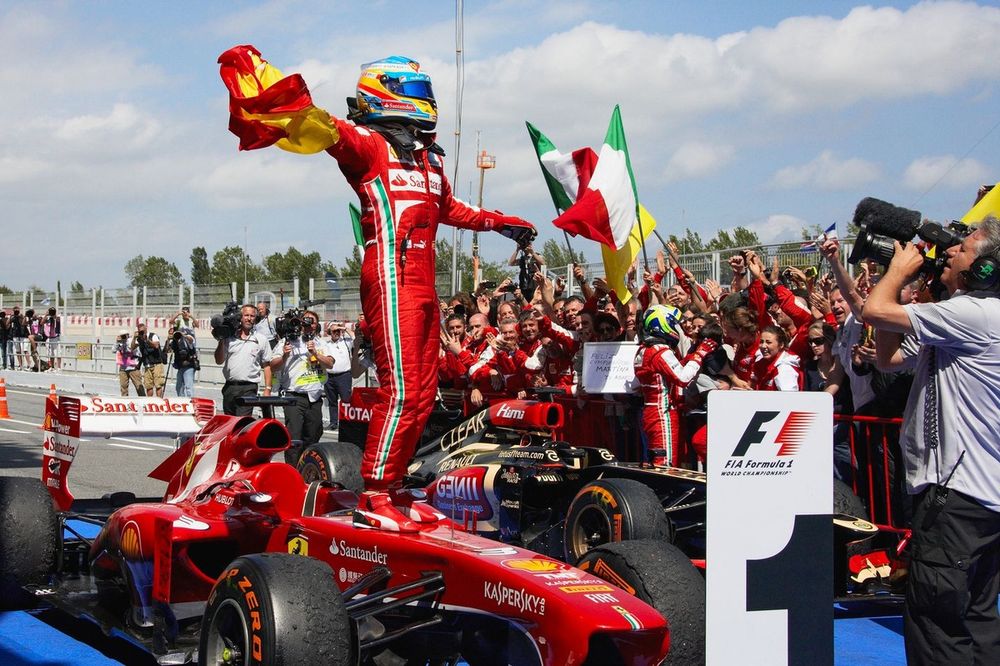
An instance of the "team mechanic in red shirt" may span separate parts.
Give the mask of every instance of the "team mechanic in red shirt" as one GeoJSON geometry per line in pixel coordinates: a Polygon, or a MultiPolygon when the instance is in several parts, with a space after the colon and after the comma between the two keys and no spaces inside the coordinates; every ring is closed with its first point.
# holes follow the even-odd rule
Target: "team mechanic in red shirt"
{"type": "Polygon", "coordinates": [[[442,223],[475,230],[494,230],[523,243],[535,237],[535,227],[522,219],[470,206],[455,198],[443,171],[443,151],[434,141],[437,110],[429,76],[420,71],[419,64],[405,57],[394,56],[364,65],[355,98],[349,98],[350,120],[332,119],[340,138],[326,151],[335,158],[362,205],[361,225],[366,249],[361,272],[361,304],[372,334],[374,357],[379,384],[378,399],[373,408],[363,459],[362,472],[367,492],[362,495],[355,521],[369,526],[407,531],[416,529],[412,522],[423,519],[422,507],[398,489],[433,406],[436,390],[440,326],[438,300],[435,290],[435,242],[437,226],[442,223]]]}

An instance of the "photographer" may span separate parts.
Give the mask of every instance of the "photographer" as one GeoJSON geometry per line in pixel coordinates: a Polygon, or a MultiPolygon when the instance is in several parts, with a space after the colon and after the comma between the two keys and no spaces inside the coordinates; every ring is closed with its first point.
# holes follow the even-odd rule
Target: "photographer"
{"type": "Polygon", "coordinates": [[[125,328],[119,331],[115,342],[114,349],[116,357],[116,364],[119,376],[121,396],[127,397],[130,381],[135,388],[138,396],[142,397],[146,395],[139,370],[139,360],[133,352],[133,347],[129,340],[129,332],[125,328]]]}
{"type": "Polygon", "coordinates": [[[296,403],[284,408],[285,422],[295,445],[285,451],[285,462],[295,466],[304,448],[319,441],[322,431],[322,403],[327,372],[333,367],[333,358],[327,342],[317,337],[318,317],[313,311],[303,311],[300,321],[301,331],[296,330],[298,323],[284,326],[285,336],[282,342],[282,353],[273,357],[270,362],[271,371],[281,371],[279,385],[283,395],[295,397],[296,403]]]}
{"type": "Polygon", "coordinates": [[[877,328],[876,344],[879,366],[893,370],[915,363],[915,378],[903,419],[902,443],[906,464],[908,492],[914,497],[913,531],[904,620],[907,659],[910,664],[975,663],[1000,663],[1000,616],[996,610],[1000,578],[1000,418],[1000,221],[989,216],[962,242],[947,249],[939,282],[952,297],[939,303],[899,304],[901,288],[925,268],[925,257],[911,244],[894,243],[894,252],[885,275],[874,287],[863,309],[864,320],[877,328]],[[902,334],[913,335],[917,344],[903,344],[902,334]]]}
{"type": "Polygon", "coordinates": [[[183,329],[172,328],[170,347],[173,354],[173,366],[176,371],[176,383],[175,387],[176,393],[179,397],[193,397],[194,373],[201,368],[193,333],[193,329],[181,328],[183,329]]]}
{"type": "Polygon", "coordinates": [[[161,348],[161,343],[156,333],[148,332],[145,320],[140,319],[137,325],[136,335],[131,340],[130,349],[139,359],[142,370],[142,380],[146,394],[150,396],[163,397],[165,380],[164,365],[166,361],[164,352],[161,348]]]}
{"type": "Polygon", "coordinates": [[[257,314],[254,332],[259,333],[268,341],[272,349],[275,347],[279,339],[270,316],[270,309],[267,302],[262,301],[257,303],[256,308],[257,314]]]}
{"type": "Polygon", "coordinates": [[[222,367],[225,382],[222,389],[223,401],[223,412],[228,415],[241,416],[251,415],[254,408],[236,404],[236,398],[247,395],[257,395],[258,386],[263,376],[265,397],[271,393],[272,374],[270,364],[272,360],[272,347],[268,339],[254,329],[257,313],[256,307],[248,304],[240,309],[239,329],[231,335],[220,337],[214,353],[214,361],[222,367]]]}

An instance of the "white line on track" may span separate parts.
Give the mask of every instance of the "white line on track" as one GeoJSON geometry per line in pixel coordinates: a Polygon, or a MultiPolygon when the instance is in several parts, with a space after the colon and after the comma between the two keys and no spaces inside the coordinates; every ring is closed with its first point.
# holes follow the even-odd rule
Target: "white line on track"
{"type": "Polygon", "coordinates": [[[109,446],[131,449],[136,450],[148,451],[152,451],[153,449],[125,444],[120,444],[112,442],[105,443],[109,446]]]}
{"type": "Polygon", "coordinates": [[[0,431],[5,432],[15,433],[22,434],[29,434],[32,432],[30,431],[18,430],[16,429],[0,428],[0,431]]]}
{"type": "Polygon", "coordinates": [[[17,423],[23,425],[32,426],[38,429],[41,429],[41,424],[37,422],[26,421],[10,418],[6,419],[3,419],[0,423],[5,421],[13,423],[17,423]]]}
{"type": "Polygon", "coordinates": [[[110,438],[119,441],[127,442],[172,450],[176,448],[173,444],[165,444],[141,440],[113,436],[110,438]]]}

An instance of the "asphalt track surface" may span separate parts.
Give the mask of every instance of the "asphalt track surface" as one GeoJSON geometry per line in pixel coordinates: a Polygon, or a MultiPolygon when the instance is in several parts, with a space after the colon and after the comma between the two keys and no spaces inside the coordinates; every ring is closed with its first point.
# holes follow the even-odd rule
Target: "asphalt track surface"
{"type": "MultiPolygon", "coordinates": [[[[121,639],[104,640],[95,627],[65,624],[58,616],[0,612],[0,664],[57,666],[58,665],[139,664],[143,657],[121,639]]],[[[131,437],[89,438],[82,442],[69,475],[69,487],[76,498],[96,498],[113,491],[130,491],[141,497],[161,497],[166,484],[145,476],[175,449],[177,443],[172,437],[131,437]]],[[[7,396],[10,419],[0,419],[0,474],[40,478],[42,437],[40,428],[49,389],[7,384],[7,396]]],[[[903,664],[901,618],[895,617],[838,619],[835,623],[835,664],[903,664]]],[[[84,384],[74,379],[81,392],[103,388],[103,382],[84,384]]],[[[220,404],[222,395],[212,395],[212,387],[201,387],[195,395],[215,398],[220,404]]],[[[323,440],[336,440],[335,434],[324,431],[323,440]]],[[[48,382],[50,376],[38,377],[48,382]]]]}

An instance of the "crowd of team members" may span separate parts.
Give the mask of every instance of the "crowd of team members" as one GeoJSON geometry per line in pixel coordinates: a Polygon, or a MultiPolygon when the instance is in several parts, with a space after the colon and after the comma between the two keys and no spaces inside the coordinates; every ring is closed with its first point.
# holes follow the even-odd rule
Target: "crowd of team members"
{"type": "MultiPolygon", "coordinates": [[[[582,397],[581,374],[585,342],[633,341],[640,344],[634,364],[642,398],[641,425],[650,462],[685,465],[706,460],[706,397],[710,390],[825,391],[833,394],[836,413],[849,414],[855,409],[879,416],[898,416],[906,397],[906,379],[877,372],[871,331],[860,324],[858,315],[874,278],[874,266],[862,265],[856,279],[850,277],[840,260],[837,240],[825,240],[818,248],[831,267],[829,273],[766,264],[753,250],[731,256],[732,283],[725,287],[710,279],[701,285],[680,263],[675,246],[656,254],[656,273],[630,274],[630,294],[616,294],[600,276],[590,281],[579,266],[573,272],[582,294],[565,296],[565,285],[539,270],[526,290],[506,281],[495,290],[458,294],[440,304],[445,324],[441,334],[439,386],[468,391],[470,404],[478,409],[491,397],[525,397],[534,387],[551,386],[582,397]],[[873,408],[877,394],[884,409],[878,413],[873,408]],[[672,286],[662,286],[669,274],[674,277],[672,286]]],[[[857,463],[848,446],[846,432],[840,427],[835,441],[836,476],[849,481],[857,463]]]]}

